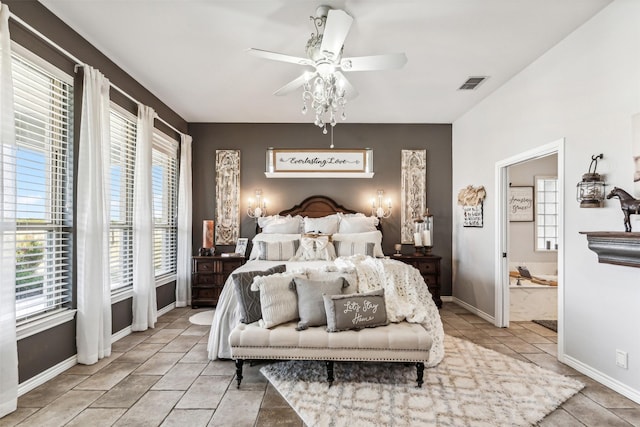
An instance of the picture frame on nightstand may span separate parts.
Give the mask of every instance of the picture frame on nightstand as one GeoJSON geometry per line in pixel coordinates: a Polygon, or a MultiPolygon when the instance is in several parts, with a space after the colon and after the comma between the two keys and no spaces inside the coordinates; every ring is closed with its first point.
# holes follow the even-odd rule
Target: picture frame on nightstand
{"type": "Polygon", "coordinates": [[[238,238],[235,249],[235,253],[240,256],[245,256],[248,244],[248,238],[238,238]]]}

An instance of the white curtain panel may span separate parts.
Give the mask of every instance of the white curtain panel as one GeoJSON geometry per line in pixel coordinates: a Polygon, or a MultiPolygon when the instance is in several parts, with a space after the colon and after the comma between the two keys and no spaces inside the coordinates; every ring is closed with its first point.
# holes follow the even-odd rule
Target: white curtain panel
{"type": "Polygon", "coordinates": [[[13,92],[9,27],[8,21],[10,13],[8,7],[0,4],[0,180],[2,184],[0,188],[0,263],[0,277],[0,418],[17,409],[18,367],[16,332],[15,268],[16,256],[15,233],[16,229],[15,212],[15,156],[15,122],[13,104],[13,92]]]}
{"type": "Polygon", "coordinates": [[[92,364],[111,354],[111,306],[109,260],[109,252],[110,196],[109,192],[110,148],[109,81],[97,70],[85,64],[78,161],[77,215],[77,332],[76,337],[78,362],[84,364],[92,364]]]}
{"type": "Polygon", "coordinates": [[[153,124],[155,116],[154,110],[150,107],[143,105],[139,105],[138,113],[134,181],[133,244],[134,249],[133,268],[133,316],[132,331],[141,331],[154,327],[157,320],[157,313],[155,279],[153,256],[154,251],[153,242],[154,220],[153,216],[152,163],[153,124]]]}
{"type": "Polygon", "coordinates": [[[179,183],[178,194],[178,221],[177,250],[177,273],[176,296],[176,306],[180,308],[191,304],[191,268],[192,232],[192,136],[182,134],[181,137],[181,149],[179,183]]]}

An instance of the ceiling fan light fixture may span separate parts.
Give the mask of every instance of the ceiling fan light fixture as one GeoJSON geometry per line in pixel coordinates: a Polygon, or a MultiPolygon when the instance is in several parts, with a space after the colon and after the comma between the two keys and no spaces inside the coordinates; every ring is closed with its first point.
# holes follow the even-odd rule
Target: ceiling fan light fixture
{"type": "Polygon", "coordinates": [[[302,113],[305,114],[311,108],[315,113],[315,124],[323,129],[323,134],[327,133],[326,124],[329,123],[332,127],[336,125],[338,114],[342,120],[346,120],[345,108],[347,101],[355,98],[359,94],[342,72],[400,69],[407,63],[406,54],[400,53],[343,58],[344,43],[353,22],[353,17],[343,10],[337,9],[325,5],[317,7],[315,16],[310,17],[315,29],[308,40],[306,47],[307,59],[253,48],[247,50],[251,54],[261,58],[313,67],[314,71],[307,71],[273,93],[278,96],[285,95],[301,87],[303,88],[302,101],[303,99],[302,113]]]}

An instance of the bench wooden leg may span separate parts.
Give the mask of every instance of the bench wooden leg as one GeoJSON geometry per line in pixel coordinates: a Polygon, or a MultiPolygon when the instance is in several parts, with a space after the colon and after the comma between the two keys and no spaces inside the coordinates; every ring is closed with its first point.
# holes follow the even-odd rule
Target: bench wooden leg
{"type": "Polygon", "coordinates": [[[334,362],[332,361],[325,361],[327,372],[327,377],[329,384],[330,388],[334,380],[334,370],[333,372],[334,362]]]}
{"type": "Polygon", "coordinates": [[[423,383],[424,363],[422,362],[417,362],[416,364],[417,378],[417,384],[420,389],[423,383]]]}
{"type": "Polygon", "coordinates": [[[236,359],[235,362],[236,367],[237,387],[239,389],[241,381],[243,378],[242,373],[244,360],[242,359],[236,359]]]}

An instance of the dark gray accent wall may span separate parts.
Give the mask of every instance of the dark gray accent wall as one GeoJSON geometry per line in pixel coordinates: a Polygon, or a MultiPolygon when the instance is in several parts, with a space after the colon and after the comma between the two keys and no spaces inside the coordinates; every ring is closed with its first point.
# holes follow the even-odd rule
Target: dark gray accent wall
{"type": "MultiPolygon", "coordinates": [[[[348,208],[370,212],[370,201],[379,188],[393,201],[393,213],[390,218],[382,220],[383,248],[386,254],[393,254],[393,244],[400,242],[401,149],[427,149],[427,203],[435,222],[435,238],[434,253],[442,257],[442,295],[451,295],[452,175],[451,126],[447,124],[356,124],[340,123],[335,127],[334,142],[336,148],[373,148],[375,176],[371,179],[355,178],[265,178],[266,148],[308,148],[329,149],[330,136],[322,134],[320,129],[311,124],[237,124],[191,123],[188,132],[193,138],[192,148],[193,170],[193,253],[197,253],[202,241],[202,219],[215,219],[215,150],[220,149],[238,149],[241,153],[241,236],[252,238],[255,234],[255,221],[246,215],[247,201],[259,187],[267,200],[269,213],[277,213],[313,195],[327,195],[348,208]]],[[[405,246],[402,252],[413,252],[413,247],[405,246]]]]}
{"type": "Polygon", "coordinates": [[[18,360],[18,370],[19,384],[68,359],[76,354],[76,322],[74,318],[73,320],[59,325],[34,335],[24,338],[17,342],[18,360]]]}
{"type": "Polygon", "coordinates": [[[133,311],[132,306],[132,297],[118,302],[111,305],[111,309],[112,315],[112,333],[116,333],[132,325],[132,315],[133,311]]]}

